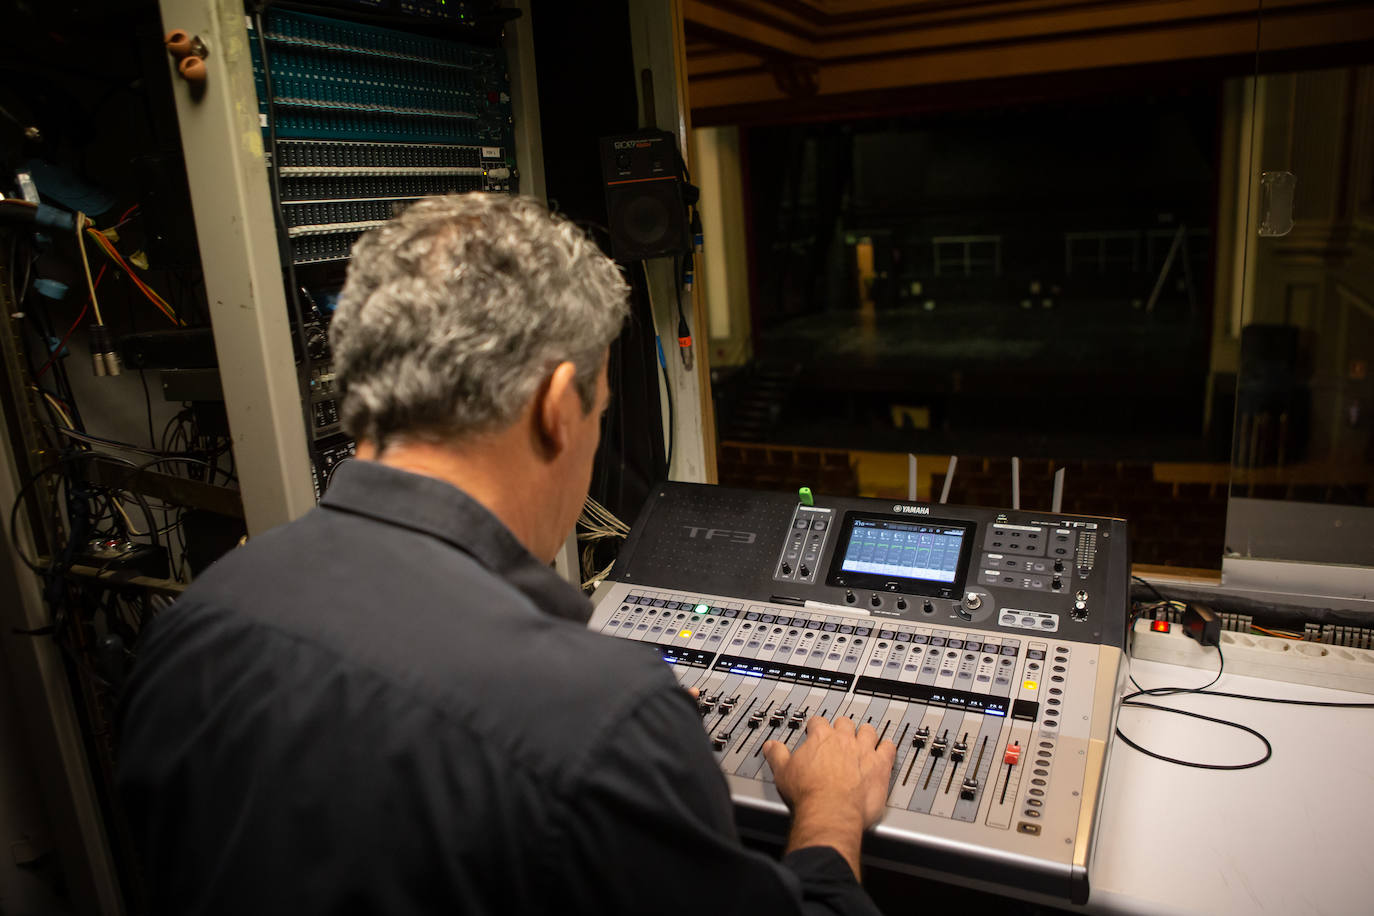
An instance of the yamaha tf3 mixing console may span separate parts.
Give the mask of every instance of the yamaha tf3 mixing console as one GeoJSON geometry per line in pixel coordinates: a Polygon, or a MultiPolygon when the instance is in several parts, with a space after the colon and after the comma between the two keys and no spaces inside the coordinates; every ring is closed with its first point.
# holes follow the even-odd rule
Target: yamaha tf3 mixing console
{"type": "Polygon", "coordinates": [[[741,827],[781,837],[787,814],[760,749],[771,738],[796,748],[812,715],[868,723],[899,748],[884,816],[865,843],[866,857],[918,873],[1085,902],[1109,739],[1115,726],[1129,585],[1126,527],[1120,520],[864,499],[817,498],[812,506],[785,494],[666,483],[651,497],[620,554],[613,577],[598,591],[591,627],[609,635],[653,644],[685,687],[696,687],[701,718],[736,804],[741,827]]]}

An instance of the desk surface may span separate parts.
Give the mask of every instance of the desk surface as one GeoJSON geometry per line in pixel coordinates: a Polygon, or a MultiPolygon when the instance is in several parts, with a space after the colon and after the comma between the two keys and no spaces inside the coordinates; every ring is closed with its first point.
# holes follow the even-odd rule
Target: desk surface
{"type": "MultiPolygon", "coordinates": [[[[1374,912],[1373,866],[1368,855],[1374,847],[1374,709],[1331,709],[1289,706],[1204,696],[1182,696],[1148,701],[1236,721],[1261,731],[1273,745],[1273,758],[1258,768],[1239,771],[1214,771],[1180,767],[1150,758],[1115,740],[1112,747],[1087,911],[1103,913],[1196,914],[1364,914],[1374,912]]],[[[1120,729],[1140,745],[1170,756],[1214,763],[1241,763],[1262,755],[1263,747],[1250,735],[1209,723],[1147,709],[1121,708],[1120,729]]],[[[1226,675],[1215,689],[1267,696],[1331,701],[1374,702],[1374,696],[1226,675]]],[[[1143,687],[1205,684],[1213,673],[1147,661],[1132,661],[1130,670],[1143,687]]]]}

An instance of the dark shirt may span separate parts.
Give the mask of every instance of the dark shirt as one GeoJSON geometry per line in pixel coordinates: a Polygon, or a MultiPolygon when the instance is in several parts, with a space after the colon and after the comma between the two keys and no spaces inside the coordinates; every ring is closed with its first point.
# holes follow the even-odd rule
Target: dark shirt
{"type": "Polygon", "coordinates": [[[725,785],[691,702],[661,660],[642,646],[589,632],[587,600],[537,560],[484,507],[444,482],[357,460],[341,468],[320,506],[297,521],[255,538],[217,563],[148,628],[123,706],[118,778],[156,914],[527,913],[876,913],[839,853],[827,847],[800,850],[779,863],[740,846],[725,785]]]}

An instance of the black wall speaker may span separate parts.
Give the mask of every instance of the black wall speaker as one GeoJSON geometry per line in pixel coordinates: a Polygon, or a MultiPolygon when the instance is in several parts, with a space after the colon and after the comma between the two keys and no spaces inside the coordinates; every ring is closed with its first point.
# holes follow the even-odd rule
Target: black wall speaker
{"type": "Polygon", "coordinates": [[[692,249],[686,204],[684,200],[682,165],[674,134],[664,131],[651,130],[601,138],[601,159],[614,259],[624,262],[671,255],[688,256],[692,249]]]}

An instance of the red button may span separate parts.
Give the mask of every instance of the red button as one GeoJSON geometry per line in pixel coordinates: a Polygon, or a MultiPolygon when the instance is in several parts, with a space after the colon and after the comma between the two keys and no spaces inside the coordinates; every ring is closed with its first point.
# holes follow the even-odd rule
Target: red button
{"type": "Polygon", "coordinates": [[[1021,749],[1019,745],[1011,745],[1006,748],[1004,759],[1004,764],[1009,765],[1015,765],[1019,760],[1021,749]]]}
{"type": "Polygon", "coordinates": [[[1171,629],[1170,621],[1165,620],[1157,620],[1152,622],[1151,627],[1151,631],[1162,633],[1169,633],[1171,629]]]}

